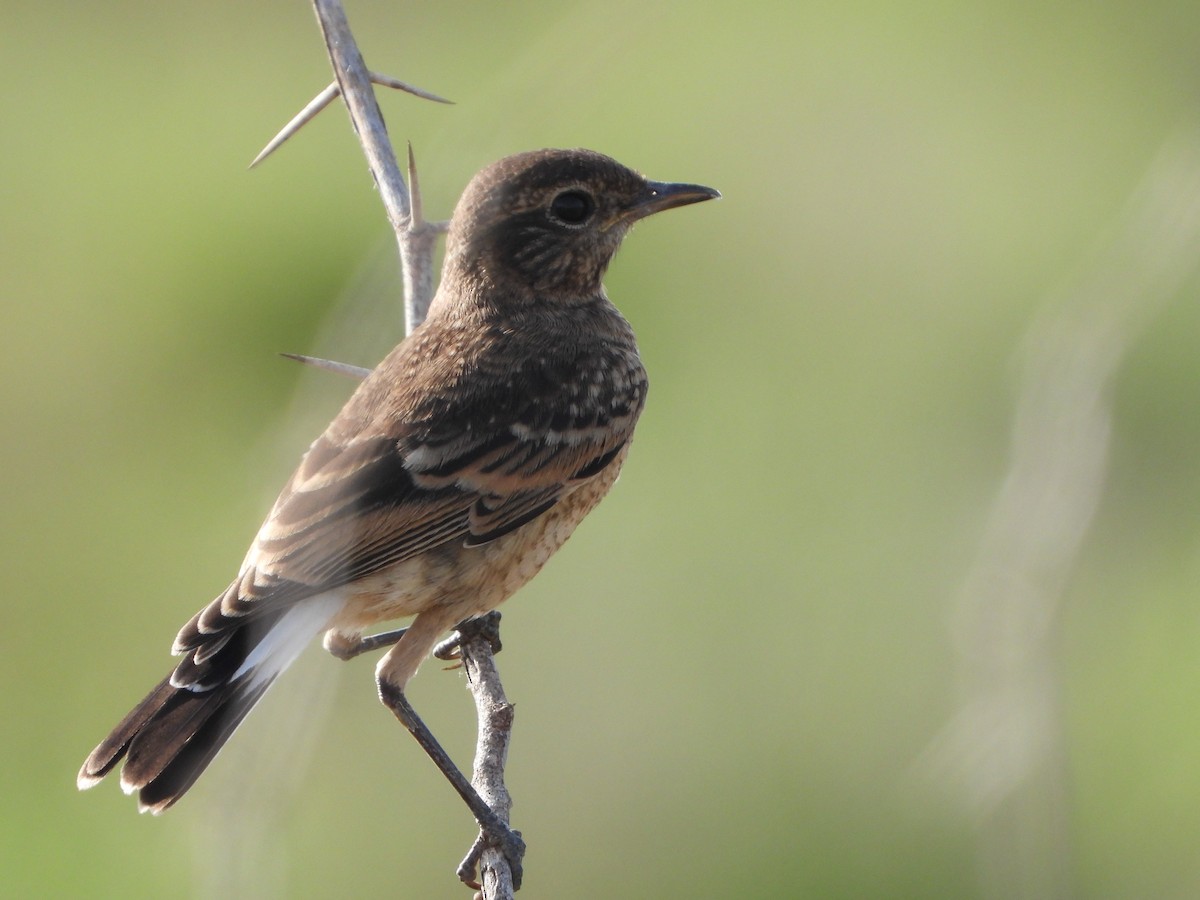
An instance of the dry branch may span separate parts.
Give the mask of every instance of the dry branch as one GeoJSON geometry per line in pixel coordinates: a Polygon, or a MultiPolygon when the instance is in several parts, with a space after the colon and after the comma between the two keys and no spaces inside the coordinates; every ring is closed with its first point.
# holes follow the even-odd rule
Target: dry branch
{"type": "MultiPolygon", "coordinates": [[[[314,10],[328,50],[336,82],[324,90],[273,139],[251,165],[259,163],[339,95],[343,98],[397,241],[403,276],[406,332],[411,333],[424,318],[434,293],[433,252],[438,234],[445,230],[445,224],[424,221],[412,148],[408,147],[407,164],[411,194],[396,158],[372,86],[374,82],[443,102],[439,97],[368,70],[352,34],[339,0],[313,0],[314,10]]],[[[497,613],[482,629],[466,628],[457,645],[479,713],[479,730],[472,784],[489,807],[507,826],[511,800],[503,782],[513,707],[507,702],[492,655],[499,646],[497,613]]],[[[515,874],[501,851],[477,841],[458,870],[465,881],[478,864],[484,900],[512,900],[515,874]]],[[[361,379],[367,370],[341,363],[287,354],[301,362],[361,379]]]]}

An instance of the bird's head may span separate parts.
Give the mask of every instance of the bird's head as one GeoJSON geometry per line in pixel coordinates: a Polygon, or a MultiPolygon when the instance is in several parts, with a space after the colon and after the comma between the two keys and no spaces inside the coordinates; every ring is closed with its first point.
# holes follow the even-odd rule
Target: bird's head
{"type": "Polygon", "coordinates": [[[602,276],[632,224],[656,212],[721,196],[716,190],[701,185],[653,182],[608,157],[593,151],[547,149],[510,156],[485,168],[472,179],[457,206],[451,222],[443,280],[454,276],[486,290],[512,291],[546,299],[593,297],[600,289],[602,276]]]}

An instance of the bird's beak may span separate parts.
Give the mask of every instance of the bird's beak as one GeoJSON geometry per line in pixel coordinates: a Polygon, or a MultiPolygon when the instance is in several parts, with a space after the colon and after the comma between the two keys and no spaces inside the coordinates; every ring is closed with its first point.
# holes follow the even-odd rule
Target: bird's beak
{"type": "Polygon", "coordinates": [[[667,183],[648,181],[646,193],[633,206],[629,212],[631,219],[635,221],[660,211],[722,197],[719,191],[702,185],[678,183],[667,183]]]}

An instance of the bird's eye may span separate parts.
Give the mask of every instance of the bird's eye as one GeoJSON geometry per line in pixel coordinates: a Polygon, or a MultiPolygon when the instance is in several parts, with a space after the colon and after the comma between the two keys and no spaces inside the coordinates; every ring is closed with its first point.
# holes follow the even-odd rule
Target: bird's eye
{"type": "Polygon", "coordinates": [[[575,225],[583,223],[595,210],[595,202],[589,194],[576,190],[570,190],[559,194],[553,199],[550,205],[550,213],[552,217],[566,224],[575,225]]]}

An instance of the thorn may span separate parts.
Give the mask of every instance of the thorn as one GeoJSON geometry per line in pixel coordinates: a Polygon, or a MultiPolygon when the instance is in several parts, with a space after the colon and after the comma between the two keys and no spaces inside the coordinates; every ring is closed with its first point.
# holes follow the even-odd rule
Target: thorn
{"type": "MultiPolygon", "coordinates": [[[[324,89],[291,120],[281,130],[252,161],[248,168],[253,169],[340,95],[340,88],[336,81],[324,89]]],[[[452,105],[454,102],[386,75],[369,72],[372,83],[406,92],[418,97],[440,103],[452,105]]]]}
{"type": "Polygon", "coordinates": [[[423,205],[412,144],[409,140],[407,144],[408,154],[408,177],[410,196],[410,206],[411,212],[409,229],[414,231],[419,230],[423,223],[423,205]]]}
{"type": "Polygon", "coordinates": [[[430,222],[423,219],[423,203],[412,144],[408,141],[408,180],[410,191],[410,199],[411,217],[409,231],[415,231],[419,230],[441,234],[449,233],[450,221],[446,220],[430,222]]]}
{"type": "Polygon", "coordinates": [[[335,81],[324,89],[284,126],[281,130],[264,148],[251,163],[249,168],[253,169],[291,137],[302,127],[310,121],[340,94],[340,89],[335,81]]]}
{"type": "Polygon", "coordinates": [[[448,105],[454,105],[454,101],[445,98],[386,75],[374,72],[369,72],[369,76],[374,83],[382,86],[400,90],[421,98],[448,105]]]}
{"type": "Polygon", "coordinates": [[[352,377],[360,380],[364,379],[371,373],[371,369],[360,367],[345,363],[314,357],[289,353],[280,353],[281,356],[312,367],[352,377]]]}

